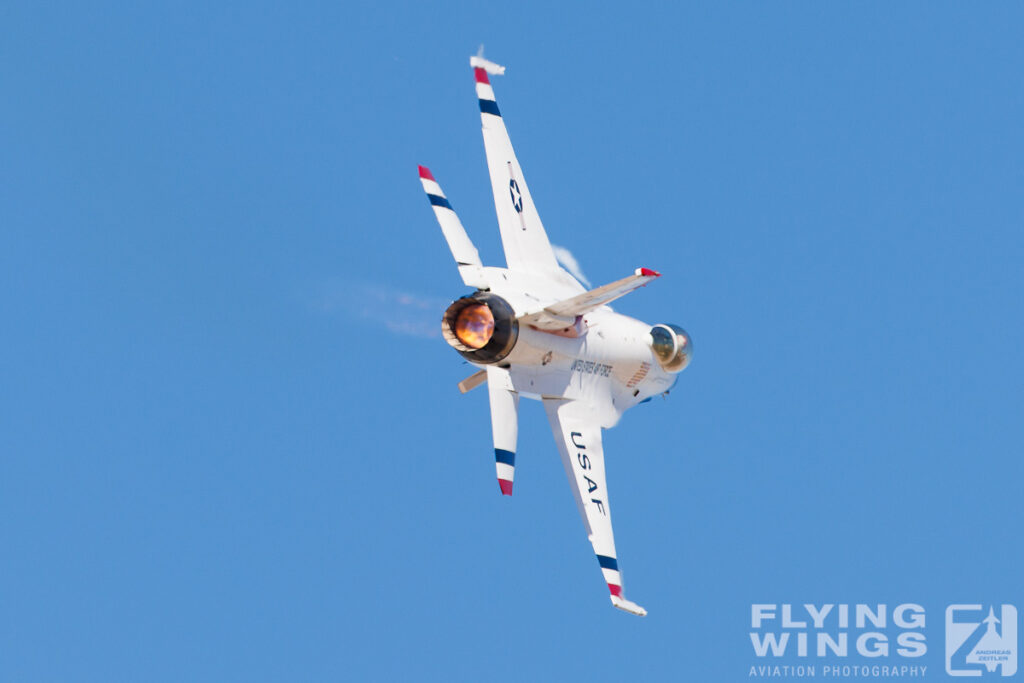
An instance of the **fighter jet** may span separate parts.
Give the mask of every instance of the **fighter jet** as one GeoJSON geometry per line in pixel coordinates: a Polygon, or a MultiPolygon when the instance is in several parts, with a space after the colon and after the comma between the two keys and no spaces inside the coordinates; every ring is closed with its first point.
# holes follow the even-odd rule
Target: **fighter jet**
{"type": "Polygon", "coordinates": [[[442,317],[442,334],[447,343],[479,371],[458,384],[463,394],[486,382],[488,388],[497,476],[501,493],[511,497],[514,478],[520,396],[543,402],[568,479],[615,608],[644,617],[647,610],[625,598],[614,542],[602,444],[602,429],[613,428],[627,409],[668,392],[692,358],[692,339],[682,328],[671,324],[651,325],[613,311],[607,304],[661,276],[650,268],[637,268],[631,275],[589,291],[558,263],[514,151],[489,78],[506,70],[479,55],[470,58],[481,115],[487,163],[507,267],[484,266],[477,251],[431,170],[419,165],[419,177],[465,285],[476,290],[450,303],[442,317]]]}

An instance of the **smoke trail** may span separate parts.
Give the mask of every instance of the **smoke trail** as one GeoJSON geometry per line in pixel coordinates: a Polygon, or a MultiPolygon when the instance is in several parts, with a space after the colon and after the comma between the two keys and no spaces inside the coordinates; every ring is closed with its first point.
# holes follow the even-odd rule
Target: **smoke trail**
{"type": "Polygon", "coordinates": [[[445,299],[402,291],[383,285],[364,283],[356,284],[333,280],[325,283],[314,307],[325,313],[340,313],[366,321],[400,335],[422,338],[440,338],[440,318],[449,301],[445,299]]]}
{"type": "Polygon", "coordinates": [[[568,248],[555,245],[551,245],[557,260],[557,261],[588,289],[592,287],[590,282],[583,273],[581,268],[577,260],[568,248]]]}

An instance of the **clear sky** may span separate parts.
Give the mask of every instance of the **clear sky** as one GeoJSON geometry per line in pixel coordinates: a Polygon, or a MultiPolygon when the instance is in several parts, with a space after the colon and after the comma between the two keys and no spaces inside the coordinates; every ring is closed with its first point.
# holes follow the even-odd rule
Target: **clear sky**
{"type": "Polygon", "coordinates": [[[921,603],[927,612],[928,678],[943,679],[943,610],[952,602],[1024,603],[1021,482],[1024,313],[1024,44],[1020,3],[366,3],[127,3],[7,3],[0,15],[0,575],[0,679],[25,681],[568,680],[749,680],[751,603],[921,603]],[[595,286],[648,266],[665,275],[615,307],[646,321],[680,323],[693,334],[697,355],[669,398],[636,408],[604,436],[616,538],[628,596],[651,611],[643,620],[612,609],[540,406],[524,403],[514,498],[501,498],[495,478],[485,391],[460,396],[455,385],[471,371],[437,334],[446,302],[465,293],[418,181],[416,164],[431,166],[488,264],[503,264],[468,60],[480,44],[509,71],[492,82],[551,241],[569,248],[595,286]]]}

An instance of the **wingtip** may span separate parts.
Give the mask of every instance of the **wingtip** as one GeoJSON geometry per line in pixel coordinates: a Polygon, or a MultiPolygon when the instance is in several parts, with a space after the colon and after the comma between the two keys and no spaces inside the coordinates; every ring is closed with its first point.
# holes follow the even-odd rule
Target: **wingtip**
{"type": "Polygon", "coordinates": [[[618,595],[613,594],[611,597],[612,604],[616,608],[634,615],[643,617],[647,616],[647,610],[637,604],[618,595]]]}
{"type": "Polygon", "coordinates": [[[646,268],[640,268],[637,272],[638,275],[649,277],[660,277],[661,273],[652,269],[646,268]]]}
{"type": "Polygon", "coordinates": [[[476,55],[470,57],[470,65],[475,69],[480,69],[492,75],[503,75],[506,68],[482,57],[482,55],[476,55]]]}
{"type": "Polygon", "coordinates": [[[428,179],[436,182],[436,181],[430,170],[426,167],[418,164],[418,170],[420,178],[428,179]]]}
{"type": "Polygon", "coordinates": [[[513,482],[511,480],[501,479],[497,479],[501,490],[502,495],[508,496],[512,495],[513,482]]]}

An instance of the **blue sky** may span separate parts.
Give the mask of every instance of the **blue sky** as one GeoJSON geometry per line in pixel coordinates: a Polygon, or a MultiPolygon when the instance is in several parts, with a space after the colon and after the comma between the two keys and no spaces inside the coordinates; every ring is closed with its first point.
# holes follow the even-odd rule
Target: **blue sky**
{"type": "Polygon", "coordinates": [[[13,4],[0,11],[0,139],[0,351],[0,679],[43,681],[94,680],[749,680],[751,603],[919,603],[927,609],[927,678],[943,678],[943,609],[952,602],[1023,603],[1021,525],[1024,254],[1024,102],[1020,4],[929,3],[715,3],[666,6],[593,3],[360,4],[317,3],[13,4]],[[541,408],[524,404],[514,498],[502,499],[495,482],[485,393],[459,394],[454,385],[470,371],[435,333],[445,303],[465,293],[415,175],[418,162],[432,168],[488,264],[502,263],[468,58],[481,42],[509,71],[492,82],[551,241],[570,248],[595,285],[650,266],[665,276],[616,307],[647,322],[677,322],[693,333],[697,356],[670,396],[634,410],[605,439],[619,557],[629,596],[651,611],[642,621],[611,609],[541,408]]]}

